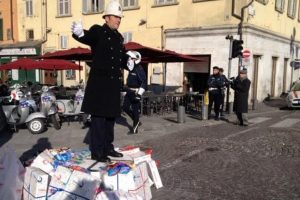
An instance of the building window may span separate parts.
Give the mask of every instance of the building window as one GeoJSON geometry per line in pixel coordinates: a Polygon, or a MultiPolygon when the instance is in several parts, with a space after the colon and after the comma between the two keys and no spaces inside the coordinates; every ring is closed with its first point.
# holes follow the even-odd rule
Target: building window
{"type": "Polygon", "coordinates": [[[284,12],[285,0],[276,0],[275,9],[278,11],[283,13],[284,12]]]}
{"type": "Polygon", "coordinates": [[[61,49],[67,49],[68,47],[68,36],[60,36],[61,45],[61,49]]]}
{"type": "Polygon", "coordinates": [[[289,0],[288,3],[288,16],[291,18],[295,18],[296,8],[297,1],[295,0],[289,0]]]}
{"type": "Polygon", "coordinates": [[[123,34],[124,40],[124,44],[125,44],[132,41],[132,32],[124,32],[123,34]]]}
{"type": "Polygon", "coordinates": [[[29,17],[33,15],[33,4],[32,0],[26,0],[26,16],[29,17]]]}
{"type": "Polygon", "coordinates": [[[124,10],[128,9],[137,8],[138,8],[138,0],[122,0],[121,2],[124,10]]]}
{"type": "Polygon", "coordinates": [[[201,2],[210,1],[216,1],[214,0],[193,0],[193,3],[201,2]]]}
{"type": "Polygon", "coordinates": [[[298,15],[298,20],[300,23],[300,4],[299,2],[298,15]]]}
{"type": "Polygon", "coordinates": [[[84,0],[82,1],[83,5],[83,14],[97,13],[105,11],[104,10],[104,0],[84,0]]]}
{"type": "Polygon", "coordinates": [[[76,71],[74,70],[66,70],[66,79],[69,80],[75,80],[76,78],[76,71]]]}
{"type": "Polygon", "coordinates": [[[177,2],[177,0],[155,0],[155,5],[163,5],[176,4],[177,2]]]}
{"type": "Polygon", "coordinates": [[[26,30],[26,38],[27,42],[29,40],[34,40],[34,30],[30,29],[31,30],[26,30]]]}
{"type": "Polygon", "coordinates": [[[265,5],[268,4],[269,0],[256,0],[256,1],[261,3],[265,5]]]}
{"type": "Polygon", "coordinates": [[[58,16],[66,16],[71,15],[71,0],[58,0],[58,16]]]}
{"type": "Polygon", "coordinates": [[[0,41],[3,41],[3,20],[4,19],[0,18],[0,41]]]}

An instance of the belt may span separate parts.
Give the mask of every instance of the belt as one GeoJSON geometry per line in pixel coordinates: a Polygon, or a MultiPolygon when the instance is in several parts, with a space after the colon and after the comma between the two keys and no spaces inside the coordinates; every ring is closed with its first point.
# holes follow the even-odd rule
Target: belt
{"type": "Polygon", "coordinates": [[[218,90],[218,88],[209,88],[209,92],[210,91],[218,90]]]}
{"type": "Polygon", "coordinates": [[[130,90],[134,92],[137,92],[138,90],[138,88],[127,88],[130,90]]]}

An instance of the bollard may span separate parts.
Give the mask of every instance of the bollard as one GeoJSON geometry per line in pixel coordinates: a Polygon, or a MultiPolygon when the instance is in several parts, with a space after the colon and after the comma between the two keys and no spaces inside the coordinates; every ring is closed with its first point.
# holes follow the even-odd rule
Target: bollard
{"type": "Polygon", "coordinates": [[[202,120],[207,120],[208,118],[208,106],[205,104],[203,104],[202,107],[202,120]]]}
{"type": "Polygon", "coordinates": [[[256,110],[257,108],[258,100],[256,99],[252,99],[252,110],[256,110]]]}
{"type": "Polygon", "coordinates": [[[184,123],[185,121],[185,107],[183,106],[178,106],[177,118],[177,122],[180,123],[184,123]]]}
{"type": "Polygon", "coordinates": [[[229,102],[228,105],[228,114],[231,114],[233,111],[233,102],[229,102]]]}

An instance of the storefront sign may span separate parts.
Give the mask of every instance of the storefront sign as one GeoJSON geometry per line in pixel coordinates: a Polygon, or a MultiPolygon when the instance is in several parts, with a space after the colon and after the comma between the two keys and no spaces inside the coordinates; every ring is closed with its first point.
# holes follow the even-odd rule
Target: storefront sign
{"type": "Polygon", "coordinates": [[[0,52],[0,56],[17,55],[36,55],[36,53],[37,55],[36,48],[10,48],[8,49],[1,49],[0,52]]]}

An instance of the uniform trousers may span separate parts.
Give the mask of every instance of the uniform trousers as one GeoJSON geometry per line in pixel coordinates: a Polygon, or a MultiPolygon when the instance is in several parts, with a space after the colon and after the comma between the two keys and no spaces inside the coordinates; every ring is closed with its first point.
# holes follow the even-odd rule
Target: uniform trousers
{"type": "Polygon", "coordinates": [[[108,152],[115,149],[114,148],[113,144],[114,138],[114,132],[115,118],[109,118],[96,116],[92,115],[91,117],[90,136],[90,149],[92,153],[97,153],[103,156],[107,156],[108,152]]]}
{"type": "Polygon", "coordinates": [[[135,126],[139,121],[139,114],[140,100],[136,99],[136,96],[134,92],[130,91],[128,91],[125,96],[123,105],[123,109],[126,114],[133,120],[133,125],[135,126]]]}
{"type": "Polygon", "coordinates": [[[215,117],[219,117],[220,110],[220,106],[222,101],[222,95],[220,91],[216,90],[217,91],[210,91],[209,94],[209,107],[207,108],[209,108],[208,112],[209,110],[209,115],[211,115],[211,112],[212,106],[214,103],[214,107],[215,117]]]}

